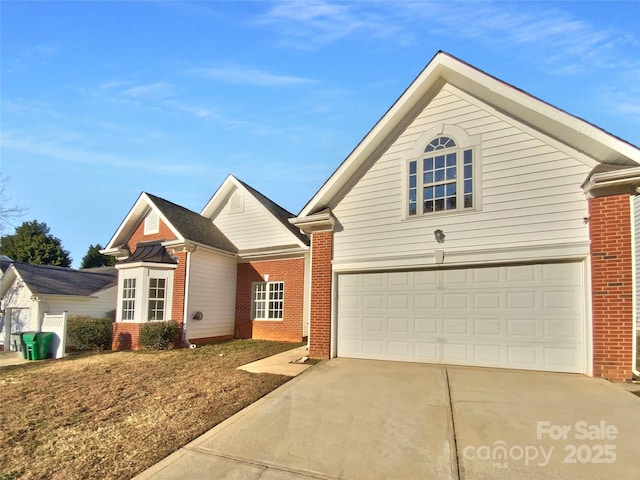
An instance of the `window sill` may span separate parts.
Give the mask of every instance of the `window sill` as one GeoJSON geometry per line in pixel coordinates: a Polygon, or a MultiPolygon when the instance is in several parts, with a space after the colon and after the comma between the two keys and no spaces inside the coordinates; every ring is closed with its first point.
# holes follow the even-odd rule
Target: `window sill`
{"type": "Polygon", "coordinates": [[[258,322],[281,322],[284,320],[282,319],[262,319],[256,318],[251,321],[258,322]]]}
{"type": "Polygon", "coordinates": [[[450,210],[446,211],[434,212],[426,214],[414,215],[411,216],[405,215],[402,217],[402,221],[414,221],[420,219],[424,219],[444,217],[453,216],[460,216],[467,215],[480,212],[482,210],[475,208],[469,208],[471,209],[457,210],[450,210]]]}

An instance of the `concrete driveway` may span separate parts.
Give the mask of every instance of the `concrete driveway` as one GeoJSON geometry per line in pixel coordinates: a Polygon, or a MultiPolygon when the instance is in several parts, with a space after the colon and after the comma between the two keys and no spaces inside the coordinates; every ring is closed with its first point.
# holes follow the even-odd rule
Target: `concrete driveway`
{"type": "Polygon", "coordinates": [[[489,478],[566,479],[637,478],[640,449],[640,399],[619,387],[602,380],[573,375],[346,359],[337,358],[317,365],[216,427],[136,478],[141,479],[308,479],[484,479],[489,478]]]}

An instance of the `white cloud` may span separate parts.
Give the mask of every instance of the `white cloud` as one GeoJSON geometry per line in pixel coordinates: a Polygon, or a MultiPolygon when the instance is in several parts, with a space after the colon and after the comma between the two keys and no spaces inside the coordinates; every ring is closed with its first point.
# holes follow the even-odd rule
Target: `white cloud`
{"type": "Polygon", "coordinates": [[[224,66],[191,69],[188,73],[202,78],[227,82],[233,84],[237,84],[268,87],[282,87],[313,83],[313,80],[302,77],[276,74],[266,71],[249,67],[234,65],[228,65],[224,66]]]}
{"type": "Polygon", "coordinates": [[[26,135],[17,131],[3,131],[0,133],[2,149],[30,155],[34,155],[67,163],[90,165],[124,169],[134,169],[152,172],[156,174],[169,175],[193,175],[200,167],[183,163],[165,162],[157,158],[133,159],[105,152],[104,150],[93,150],[67,145],[68,141],[81,145],[81,136],[69,134],[62,138],[58,135],[47,137],[38,137],[26,135]]]}
{"type": "MultiPolygon", "coordinates": [[[[274,7],[254,20],[255,25],[274,26],[281,43],[291,47],[308,50],[328,45],[347,37],[360,33],[367,37],[384,38],[394,36],[399,40],[404,29],[397,26],[389,17],[387,12],[376,12],[372,7],[380,6],[385,7],[383,3],[334,2],[323,0],[314,0],[310,1],[290,1],[276,2],[274,7]]],[[[404,2],[394,2],[391,6],[392,10],[404,2]]]]}

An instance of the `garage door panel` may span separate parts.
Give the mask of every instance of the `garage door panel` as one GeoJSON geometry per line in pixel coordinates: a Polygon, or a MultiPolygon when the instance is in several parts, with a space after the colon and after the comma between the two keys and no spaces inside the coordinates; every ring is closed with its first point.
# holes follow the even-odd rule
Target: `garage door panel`
{"type": "Polygon", "coordinates": [[[499,310],[504,308],[505,296],[500,292],[492,292],[488,291],[486,292],[480,292],[474,293],[472,298],[473,302],[473,307],[475,311],[490,310],[499,310]]]}
{"type": "Polygon", "coordinates": [[[506,360],[507,364],[514,366],[516,368],[531,368],[536,365],[542,365],[542,361],[538,361],[538,347],[527,345],[507,345],[506,350],[507,355],[506,360]]]}
{"type": "Polygon", "coordinates": [[[468,308],[468,293],[456,293],[446,292],[442,294],[442,304],[444,309],[448,311],[451,310],[459,310],[468,308]]]}
{"type": "Polygon", "coordinates": [[[426,362],[432,362],[437,363],[442,355],[441,351],[442,349],[442,345],[435,341],[414,341],[414,349],[415,361],[426,362]]]}
{"type": "Polygon", "coordinates": [[[501,345],[497,344],[483,344],[474,346],[474,359],[477,363],[481,364],[485,364],[489,363],[498,365],[504,362],[504,351],[505,347],[501,345]]]}
{"type": "Polygon", "coordinates": [[[438,325],[442,322],[440,319],[432,318],[414,318],[414,330],[417,335],[416,339],[422,337],[426,334],[434,334],[438,333],[438,325]]]}
{"type": "Polygon", "coordinates": [[[449,337],[453,338],[457,335],[462,335],[467,336],[469,333],[469,323],[468,319],[464,318],[444,318],[444,324],[443,333],[449,337]]]}
{"type": "Polygon", "coordinates": [[[345,274],[338,277],[337,347],[339,356],[457,364],[572,372],[584,372],[585,356],[585,322],[581,264],[577,263],[506,266],[474,269],[403,272],[345,274]]]}
{"type": "Polygon", "coordinates": [[[500,319],[494,318],[475,318],[472,320],[473,324],[473,333],[477,336],[481,337],[494,336],[503,336],[505,332],[504,333],[503,323],[500,319]]]}

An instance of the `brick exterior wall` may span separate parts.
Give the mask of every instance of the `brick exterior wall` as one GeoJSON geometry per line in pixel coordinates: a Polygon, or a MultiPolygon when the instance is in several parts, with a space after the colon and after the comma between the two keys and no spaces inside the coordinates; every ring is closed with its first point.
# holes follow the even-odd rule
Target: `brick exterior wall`
{"type": "Polygon", "coordinates": [[[303,331],[304,270],[304,258],[299,258],[293,259],[262,261],[238,264],[237,270],[236,303],[236,333],[239,338],[247,338],[301,342],[303,331]],[[269,275],[269,282],[278,281],[284,281],[284,306],[283,319],[274,321],[262,320],[255,320],[251,318],[252,302],[252,282],[264,282],[264,275],[269,275]]]}
{"type": "Polygon", "coordinates": [[[144,218],[136,228],[134,232],[126,243],[126,246],[132,254],[133,253],[138,243],[162,240],[174,240],[176,237],[169,227],[164,223],[162,219],[159,219],[159,230],[157,234],[144,235],[144,218]]]}
{"type": "Polygon", "coordinates": [[[311,284],[310,344],[309,354],[311,358],[326,359],[330,357],[331,331],[331,301],[332,273],[333,237],[333,231],[322,231],[312,233],[311,284]]]}
{"type": "Polygon", "coordinates": [[[632,378],[633,318],[632,239],[631,233],[632,225],[629,193],[589,199],[591,254],[593,341],[593,375],[615,381],[624,381],[632,378]]]}
{"type": "MultiPolygon", "coordinates": [[[[178,253],[173,255],[178,261],[177,267],[174,271],[171,319],[175,320],[182,326],[184,313],[184,300],[186,284],[186,253],[178,253]]],[[[139,342],[139,334],[142,323],[118,322],[114,322],[113,327],[112,350],[126,350],[131,349],[136,350],[142,348],[139,342]]],[[[144,234],[144,220],[141,221],[127,242],[126,245],[132,255],[135,250],[138,243],[163,240],[163,241],[176,239],[175,235],[163,221],[159,218],[159,229],[158,233],[147,235],[144,234]]],[[[176,346],[181,346],[182,335],[180,341],[176,346]]],[[[120,304],[115,307],[120,310],[120,304]]]]}
{"type": "Polygon", "coordinates": [[[186,283],[186,252],[172,254],[177,259],[178,264],[173,274],[173,288],[172,301],[171,318],[181,324],[183,323],[184,317],[184,307],[186,283]]]}
{"type": "Polygon", "coordinates": [[[114,322],[113,325],[112,350],[137,350],[141,348],[139,341],[140,326],[143,324],[126,322],[114,322]]]}

